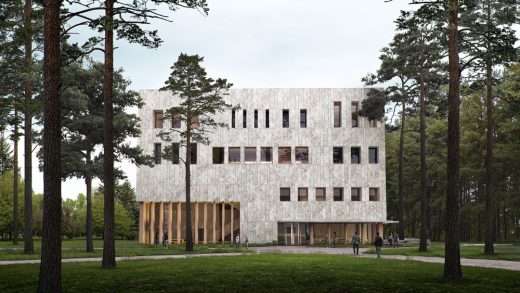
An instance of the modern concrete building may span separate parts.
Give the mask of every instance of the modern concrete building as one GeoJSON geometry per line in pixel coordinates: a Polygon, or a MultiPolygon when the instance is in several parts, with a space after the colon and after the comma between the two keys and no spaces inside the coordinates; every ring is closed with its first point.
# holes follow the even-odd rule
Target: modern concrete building
{"type": "MultiPolygon", "coordinates": [[[[229,124],[229,129],[217,129],[210,135],[211,145],[196,145],[192,169],[192,220],[195,243],[230,242],[239,232],[242,243],[247,236],[250,243],[274,243],[291,245],[304,244],[308,239],[312,243],[331,241],[335,234],[338,242],[350,240],[354,232],[358,230],[364,242],[372,240],[376,231],[381,232],[386,218],[384,125],[380,122],[370,121],[358,115],[362,100],[366,97],[367,89],[232,89],[226,98],[228,103],[241,105],[240,110],[222,113],[215,119],[229,124]]],[[[148,153],[156,153],[155,167],[139,167],[137,175],[137,200],[140,204],[140,243],[154,243],[158,235],[169,234],[168,240],[181,243],[185,237],[185,164],[166,160],[159,156],[166,145],[157,135],[163,128],[179,127],[174,121],[162,121],[163,111],[179,104],[181,100],[169,93],[156,90],[141,90],[141,95],[146,105],[139,110],[142,134],[138,144],[148,153]]],[[[180,156],[184,158],[184,149],[180,148],[180,156]]]]}

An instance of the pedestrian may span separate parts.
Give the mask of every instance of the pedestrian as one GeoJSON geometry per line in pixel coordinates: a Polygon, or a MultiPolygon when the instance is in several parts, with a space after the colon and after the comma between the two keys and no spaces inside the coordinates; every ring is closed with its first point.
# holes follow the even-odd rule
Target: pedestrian
{"type": "Polygon", "coordinates": [[[393,237],[392,233],[390,233],[389,236],[388,240],[389,242],[389,246],[392,247],[393,237]]]}
{"type": "Polygon", "coordinates": [[[336,232],[333,232],[333,242],[332,240],[333,243],[333,247],[336,247],[336,232]]]}
{"type": "Polygon", "coordinates": [[[235,239],[236,250],[237,249],[241,248],[240,247],[240,237],[238,233],[235,239]]]}
{"type": "Polygon", "coordinates": [[[246,249],[248,249],[248,241],[249,243],[248,238],[246,235],[245,240],[246,249]]]}
{"type": "Polygon", "coordinates": [[[396,233],[394,233],[394,238],[393,236],[394,240],[394,247],[399,247],[399,235],[396,233]]]}
{"type": "Polygon", "coordinates": [[[306,233],[306,245],[308,248],[310,241],[310,235],[308,231],[306,233]]]}
{"type": "Polygon", "coordinates": [[[168,248],[168,234],[166,231],[163,236],[163,247],[168,248]]]}
{"type": "Polygon", "coordinates": [[[361,240],[359,235],[358,234],[357,230],[354,235],[352,237],[352,241],[351,241],[353,245],[353,251],[355,255],[359,255],[359,245],[361,240]]]}
{"type": "Polygon", "coordinates": [[[160,244],[159,234],[157,231],[155,234],[155,245],[157,248],[160,244]]]}
{"type": "Polygon", "coordinates": [[[373,243],[376,249],[377,257],[380,258],[381,256],[381,248],[383,244],[383,240],[380,236],[379,232],[376,232],[376,236],[373,243]]]}

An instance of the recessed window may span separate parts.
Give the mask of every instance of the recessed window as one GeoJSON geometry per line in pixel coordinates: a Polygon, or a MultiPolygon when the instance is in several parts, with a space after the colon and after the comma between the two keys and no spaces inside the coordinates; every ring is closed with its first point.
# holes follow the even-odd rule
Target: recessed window
{"type": "Polygon", "coordinates": [[[356,188],[351,188],[351,201],[361,201],[361,188],[355,187],[356,188]]]}
{"type": "Polygon", "coordinates": [[[269,111],[267,108],[265,111],[265,127],[268,128],[269,128],[269,111]]]}
{"type": "Polygon", "coordinates": [[[298,201],[308,201],[308,188],[298,188],[298,201]]]}
{"type": "Polygon", "coordinates": [[[334,127],[336,128],[341,127],[341,102],[334,102],[334,127]]]}
{"type": "Polygon", "coordinates": [[[224,162],[224,148],[222,147],[213,147],[213,164],[223,164],[224,162]]]}
{"type": "Polygon", "coordinates": [[[290,201],[290,188],[280,188],[280,201],[290,201]]]}
{"type": "Polygon", "coordinates": [[[163,111],[161,110],[154,110],[153,115],[154,113],[154,128],[163,128],[163,111]]]}
{"type": "Polygon", "coordinates": [[[279,147],[278,150],[278,163],[281,164],[291,164],[291,147],[279,147]]]}
{"type": "Polygon", "coordinates": [[[236,111],[234,110],[232,110],[231,125],[232,128],[235,128],[236,126],[236,111]]]}
{"type": "Polygon", "coordinates": [[[342,164],[343,162],[343,147],[333,147],[333,163],[336,164],[342,164]]]}
{"type": "Polygon", "coordinates": [[[326,201],[326,188],[316,188],[316,201],[326,201]]]}
{"type": "Polygon", "coordinates": [[[379,188],[369,188],[369,201],[379,201],[379,188]]]}
{"type": "Polygon", "coordinates": [[[191,128],[194,129],[199,128],[200,124],[199,123],[199,117],[197,116],[191,118],[191,128]]]}
{"type": "Polygon", "coordinates": [[[182,121],[181,117],[182,117],[180,113],[175,113],[173,114],[172,123],[172,128],[179,129],[177,128],[181,128],[181,121],[182,121]]]}
{"type": "Polygon", "coordinates": [[[191,146],[191,164],[197,164],[197,156],[198,150],[197,145],[196,143],[192,143],[191,146]]]}
{"type": "Polygon", "coordinates": [[[341,188],[335,187],[337,188],[333,188],[333,200],[336,201],[343,201],[343,188],[341,188]]]}
{"type": "Polygon", "coordinates": [[[172,143],[171,151],[172,151],[171,157],[172,163],[173,164],[179,164],[180,158],[179,159],[180,153],[180,144],[178,143],[172,143]]]}
{"type": "Polygon", "coordinates": [[[255,109],[254,112],[254,128],[258,128],[258,110],[255,109]]]}
{"type": "Polygon", "coordinates": [[[161,143],[155,143],[154,146],[154,152],[155,164],[161,164],[161,159],[162,155],[161,150],[161,143]]]}
{"type": "Polygon", "coordinates": [[[351,107],[352,123],[352,127],[359,127],[358,115],[359,107],[359,102],[352,102],[351,107]]]}
{"type": "Polygon", "coordinates": [[[285,128],[289,128],[289,111],[288,109],[284,109],[282,115],[282,127],[285,128]]]}
{"type": "Polygon", "coordinates": [[[241,162],[240,153],[240,147],[229,147],[228,152],[228,163],[239,163],[241,162]]]}
{"type": "Polygon", "coordinates": [[[307,110],[305,109],[301,109],[300,112],[300,127],[303,128],[307,128],[307,110]]]}
{"type": "Polygon", "coordinates": [[[244,109],[243,112],[243,128],[247,128],[247,110],[244,109]]]}
{"type": "Polygon", "coordinates": [[[376,147],[369,147],[369,163],[375,164],[378,163],[378,148],[376,147]]]}
{"type": "Polygon", "coordinates": [[[248,163],[256,163],[256,147],[246,147],[245,150],[245,162],[248,163]]]}
{"type": "Polygon", "coordinates": [[[298,163],[307,164],[309,161],[309,156],[308,147],[296,147],[295,150],[295,161],[298,163]]]}
{"type": "Polygon", "coordinates": [[[261,162],[267,162],[272,163],[272,147],[262,147],[260,148],[261,162]]]}
{"type": "Polygon", "coordinates": [[[351,164],[360,164],[361,159],[360,154],[360,147],[352,147],[351,150],[351,164]]]}

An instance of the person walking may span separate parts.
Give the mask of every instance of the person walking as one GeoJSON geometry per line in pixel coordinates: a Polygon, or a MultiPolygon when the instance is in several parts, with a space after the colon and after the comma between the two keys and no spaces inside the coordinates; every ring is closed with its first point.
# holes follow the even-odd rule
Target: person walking
{"type": "Polygon", "coordinates": [[[238,233],[235,239],[236,250],[237,249],[241,248],[240,247],[240,237],[238,233]]]}
{"type": "Polygon", "coordinates": [[[248,238],[246,235],[245,239],[245,243],[246,249],[248,249],[248,245],[249,241],[248,242],[248,238]]]}
{"type": "Polygon", "coordinates": [[[354,235],[352,237],[352,241],[351,241],[353,245],[353,251],[355,255],[359,255],[359,245],[361,240],[359,235],[358,234],[357,230],[354,235]]]}
{"type": "Polygon", "coordinates": [[[333,242],[332,240],[333,244],[334,249],[336,246],[336,232],[333,232],[333,242]]]}
{"type": "Polygon", "coordinates": [[[393,243],[392,245],[393,239],[393,234],[391,233],[390,232],[388,240],[389,244],[389,247],[392,247],[393,243]]]}
{"type": "Polygon", "coordinates": [[[383,244],[383,240],[380,236],[379,232],[376,232],[376,236],[373,243],[376,249],[377,257],[380,258],[381,256],[381,248],[383,244]]]}
{"type": "Polygon", "coordinates": [[[394,243],[394,247],[399,247],[399,235],[396,233],[394,233],[394,238],[393,236],[394,243]]]}
{"type": "Polygon", "coordinates": [[[163,236],[163,247],[168,248],[168,234],[166,231],[163,236]]]}

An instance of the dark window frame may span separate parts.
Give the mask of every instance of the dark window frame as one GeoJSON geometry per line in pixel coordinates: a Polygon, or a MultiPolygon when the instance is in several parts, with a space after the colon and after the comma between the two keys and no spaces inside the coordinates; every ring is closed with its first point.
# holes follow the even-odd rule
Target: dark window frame
{"type": "Polygon", "coordinates": [[[247,128],[247,111],[245,108],[243,111],[243,128],[247,128]]]}
{"type": "Polygon", "coordinates": [[[316,188],[315,189],[315,200],[318,201],[326,201],[326,188],[322,187],[318,187],[316,188]],[[323,196],[318,197],[318,190],[322,190],[323,192],[323,196]]]}
{"type": "Polygon", "coordinates": [[[198,148],[197,143],[191,143],[191,158],[190,163],[193,164],[197,164],[198,154],[198,148]]]}
{"type": "Polygon", "coordinates": [[[254,128],[258,128],[258,111],[256,108],[254,111],[254,128]]]}
{"type": "Polygon", "coordinates": [[[352,187],[351,190],[351,201],[361,201],[362,197],[362,191],[360,187],[352,187]],[[356,199],[354,196],[354,190],[358,191],[357,192],[356,199]]]}
{"type": "Polygon", "coordinates": [[[379,188],[371,188],[373,187],[369,188],[369,201],[380,201],[380,195],[379,188]],[[375,191],[375,196],[373,196],[372,195],[372,191],[375,191]],[[374,198],[375,197],[375,200],[374,198]]]}
{"type": "MultiPolygon", "coordinates": [[[[292,162],[292,147],[278,147],[278,163],[281,164],[291,164],[292,162]],[[289,161],[283,161],[279,159],[281,158],[285,158],[287,157],[285,156],[282,157],[281,154],[280,149],[287,150],[288,148],[289,152],[289,161]]],[[[284,154],[286,154],[288,153],[284,151],[284,154]]]]}
{"type": "Polygon", "coordinates": [[[273,161],[273,148],[271,147],[260,147],[260,162],[263,163],[272,163],[273,161]],[[269,152],[264,152],[267,150],[269,150],[269,152]],[[268,161],[268,157],[270,158],[268,161]]]}
{"type": "Polygon", "coordinates": [[[333,164],[342,164],[344,163],[343,148],[344,147],[333,147],[333,164]],[[336,156],[339,155],[339,157],[336,156]]]}
{"type": "Polygon", "coordinates": [[[342,123],[341,114],[341,102],[337,101],[336,100],[333,104],[333,124],[334,128],[340,128],[342,123]],[[336,112],[336,107],[338,107],[338,109],[336,112]]]}
{"type": "Polygon", "coordinates": [[[279,197],[280,201],[290,201],[290,188],[286,187],[281,187],[279,197]],[[289,194],[284,194],[287,193],[289,194]]]}
{"type": "Polygon", "coordinates": [[[255,163],[256,163],[258,158],[257,157],[257,147],[244,147],[244,163],[250,164],[255,163]],[[250,149],[254,149],[254,161],[248,161],[248,150],[252,150],[250,149]]]}
{"type": "Polygon", "coordinates": [[[344,201],[344,188],[342,187],[334,187],[333,190],[333,201],[344,201]],[[336,194],[336,191],[340,192],[339,193],[339,195],[336,194]]]}
{"type": "Polygon", "coordinates": [[[290,114],[289,109],[283,109],[282,112],[282,128],[289,128],[290,126],[290,114]]]}
{"type": "Polygon", "coordinates": [[[369,163],[372,164],[378,164],[379,162],[379,156],[378,147],[369,147],[368,151],[369,153],[369,163]]]}
{"type": "Polygon", "coordinates": [[[310,158],[309,151],[309,147],[298,146],[300,147],[295,147],[295,161],[296,163],[305,164],[309,164],[309,156],[310,158]],[[298,149],[306,149],[306,152],[298,152],[298,149]],[[303,153],[306,153],[306,156],[302,156],[303,153]],[[301,159],[303,158],[304,160],[301,159]]]}
{"type": "Polygon", "coordinates": [[[159,129],[164,127],[163,119],[164,117],[164,112],[161,110],[154,110],[153,113],[154,124],[154,128],[158,128],[159,129]],[[160,117],[159,118],[156,116],[160,115],[160,117]]]}
{"type": "Polygon", "coordinates": [[[228,147],[228,163],[231,164],[240,164],[241,162],[241,147],[228,147]],[[234,152],[237,148],[238,150],[238,161],[232,161],[230,160],[231,156],[229,155],[232,153],[232,149],[234,152]]]}
{"type": "Polygon", "coordinates": [[[307,128],[307,109],[300,109],[300,128],[307,128]]]}
{"type": "Polygon", "coordinates": [[[213,147],[212,149],[213,161],[212,159],[213,164],[224,164],[225,159],[224,156],[224,147],[213,147]]]}
{"type": "Polygon", "coordinates": [[[162,147],[161,143],[154,143],[154,160],[155,164],[161,164],[162,162],[162,147]]]}
{"type": "Polygon", "coordinates": [[[269,109],[266,109],[265,112],[265,127],[268,128],[270,127],[269,114],[269,109]]]}
{"type": "Polygon", "coordinates": [[[308,189],[307,187],[301,187],[299,188],[298,189],[298,201],[308,201],[309,196],[308,189]],[[303,197],[300,193],[300,191],[305,191],[305,195],[303,197]]]}
{"type": "Polygon", "coordinates": [[[231,128],[236,128],[236,111],[234,110],[232,110],[231,123],[231,128]]]}
{"type": "Polygon", "coordinates": [[[357,101],[353,101],[351,104],[351,112],[352,128],[358,128],[360,123],[359,118],[359,113],[358,115],[359,109],[359,102],[357,101]]]}
{"type": "Polygon", "coordinates": [[[361,148],[359,147],[351,147],[351,164],[361,164],[361,148]],[[354,161],[353,152],[355,150],[357,150],[358,154],[358,157],[357,162],[354,161]]]}

